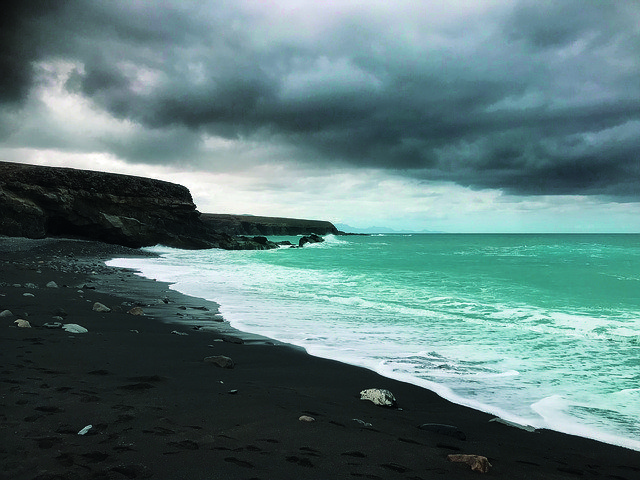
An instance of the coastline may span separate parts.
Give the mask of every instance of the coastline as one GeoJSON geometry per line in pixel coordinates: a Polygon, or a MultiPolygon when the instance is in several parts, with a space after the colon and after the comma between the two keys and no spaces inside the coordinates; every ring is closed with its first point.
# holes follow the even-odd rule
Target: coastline
{"type": "Polygon", "coordinates": [[[1,318],[2,395],[1,478],[25,479],[82,478],[420,478],[476,478],[468,465],[449,462],[446,455],[464,453],[486,456],[493,466],[488,474],[500,478],[573,478],[577,476],[635,478],[640,474],[640,452],[550,431],[529,432],[492,421],[492,416],[447,401],[422,388],[380,376],[372,371],[310,356],[303,350],[233,329],[220,320],[216,304],[168,290],[167,284],[145,279],[130,272],[104,266],[104,261],[117,256],[140,256],[148,253],[94,242],[50,239],[40,241],[0,237],[0,311],[11,310],[15,316],[1,318]],[[359,392],[367,388],[384,388],[393,392],[401,409],[382,408],[359,399],[359,392]],[[90,331],[85,334],[70,334],[59,329],[43,328],[58,309],[65,309],[64,323],[78,323],[90,331]],[[425,423],[455,425],[467,438],[416,428],[425,423]],[[222,369],[203,360],[216,354],[233,358],[234,369],[222,369]],[[26,312],[32,328],[11,327],[26,312]],[[108,314],[91,310],[95,301],[113,308],[108,314]],[[125,313],[138,302],[146,315],[136,316],[125,313]],[[184,322],[189,321],[207,328],[191,329],[184,322]],[[299,421],[302,414],[316,418],[314,422],[299,421]],[[93,425],[86,435],[77,434],[86,425],[93,425]],[[53,280],[59,287],[44,286],[53,280]]]}

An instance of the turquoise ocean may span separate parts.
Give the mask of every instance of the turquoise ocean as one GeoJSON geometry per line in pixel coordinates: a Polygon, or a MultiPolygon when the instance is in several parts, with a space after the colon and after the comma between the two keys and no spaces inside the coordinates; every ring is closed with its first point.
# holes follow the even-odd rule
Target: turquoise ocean
{"type": "MultiPolygon", "coordinates": [[[[160,257],[113,259],[109,265],[136,269],[144,276],[171,283],[173,290],[220,303],[223,316],[236,328],[304,347],[310,354],[372,369],[384,375],[425,387],[454,402],[482,410],[518,424],[551,429],[640,450],[640,235],[399,234],[366,236],[327,236],[325,243],[265,251],[179,250],[162,247],[150,248],[160,257]]],[[[272,240],[288,239],[297,244],[297,238],[279,237],[272,240]]]]}

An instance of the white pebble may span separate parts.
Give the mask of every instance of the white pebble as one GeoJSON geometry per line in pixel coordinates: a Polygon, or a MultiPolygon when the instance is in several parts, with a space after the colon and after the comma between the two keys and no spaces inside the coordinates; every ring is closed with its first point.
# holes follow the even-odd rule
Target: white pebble
{"type": "Polygon", "coordinates": [[[62,326],[63,330],[64,330],[70,333],[87,333],[88,331],[87,329],[77,324],[65,324],[62,326]]]}

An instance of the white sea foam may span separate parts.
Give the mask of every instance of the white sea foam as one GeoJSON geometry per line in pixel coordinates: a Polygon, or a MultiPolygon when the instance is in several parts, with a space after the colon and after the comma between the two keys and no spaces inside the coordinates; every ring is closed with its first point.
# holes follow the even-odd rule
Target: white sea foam
{"type": "Polygon", "coordinates": [[[569,401],[559,395],[554,395],[543,399],[531,405],[532,410],[536,412],[544,421],[543,427],[569,434],[598,440],[636,450],[640,450],[640,440],[625,437],[609,431],[605,431],[601,428],[594,428],[584,424],[576,422],[576,417],[568,413],[574,405],[569,401]]]}

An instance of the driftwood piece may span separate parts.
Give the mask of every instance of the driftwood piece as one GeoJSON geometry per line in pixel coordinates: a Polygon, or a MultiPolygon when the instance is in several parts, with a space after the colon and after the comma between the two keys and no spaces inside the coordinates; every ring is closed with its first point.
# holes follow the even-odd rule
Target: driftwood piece
{"type": "Polygon", "coordinates": [[[492,466],[489,462],[487,458],[483,456],[466,454],[451,454],[447,457],[450,462],[458,462],[465,463],[469,465],[473,471],[477,471],[483,473],[487,473],[492,466]]]}

